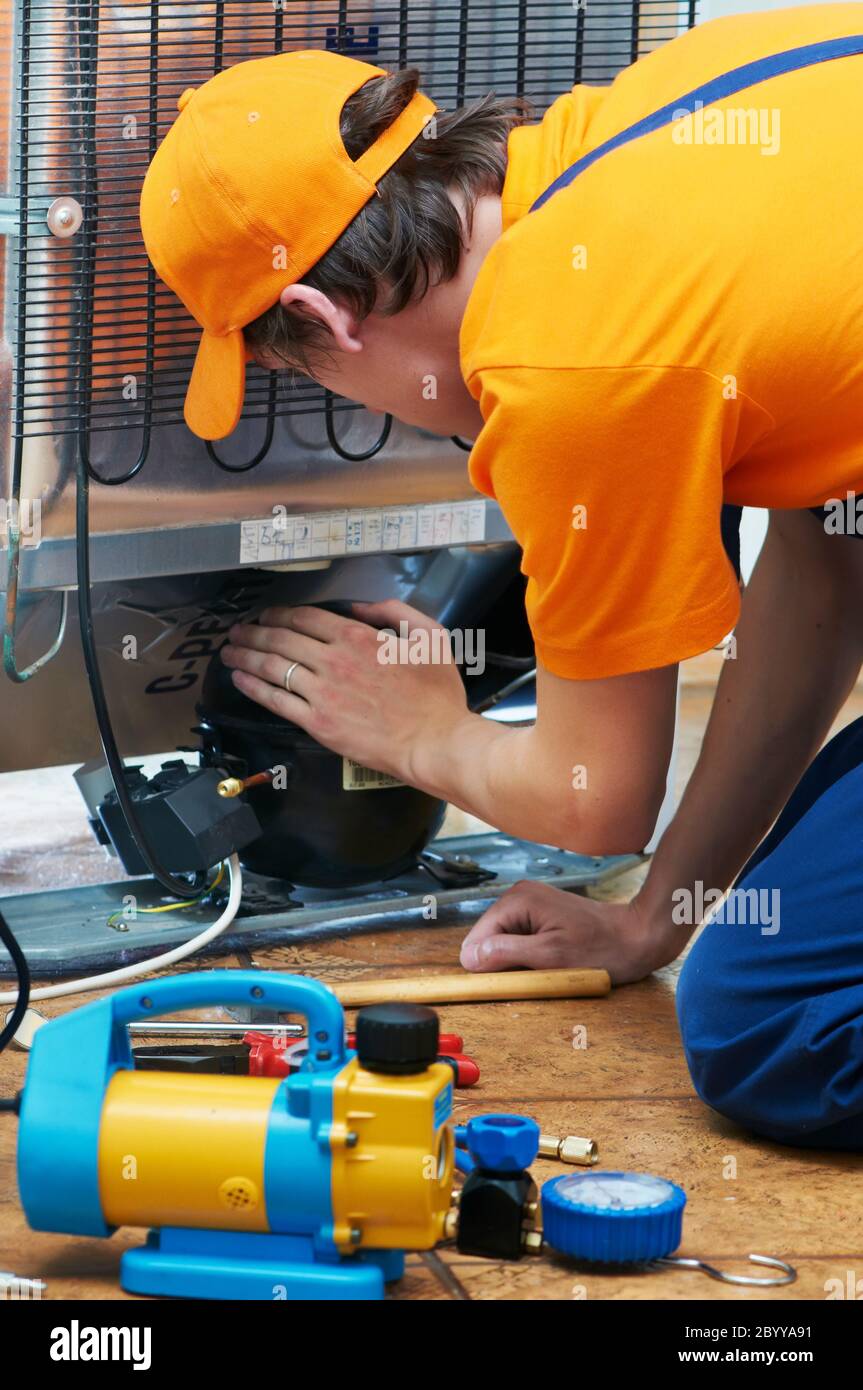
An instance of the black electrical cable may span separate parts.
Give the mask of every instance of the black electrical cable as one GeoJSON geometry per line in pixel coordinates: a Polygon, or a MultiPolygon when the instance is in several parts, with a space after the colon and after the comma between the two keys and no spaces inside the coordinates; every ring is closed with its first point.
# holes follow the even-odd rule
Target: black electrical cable
{"type": "Polygon", "coordinates": [[[464,440],[460,437],[456,435],[451,436],[452,441],[462,450],[466,452],[471,452],[473,447],[473,443],[464,440]]]}
{"type": "MultiPolygon", "coordinates": [[[[183,899],[197,896],[205,876],[196,874],[193,882],[177,878],[162,867],[146,842],[126,785],[124,765],[117,748],[100,673],[93,627],[90,582],[89,527],[89,487],[91,475],[87,435],[90,406],[90,381],[84,370],[92,355],[93,297],[96,249],[94,239],[98,213],[98,185],[95,176],[89,177],[86,190],[85,263],[81,286],[78,366],[85,387],[79,403],[80,422],[76,460],[76,546],[79,619],[84,660],[101,741],[119,804],[137,848],[150,872],[173,895],[183,899]]],[[[78,36],[78,53],[81,66],[84,105],[80,134],[89,173],[96,168],[96,98],[98,59],[99,0],[87,0],[84,9],[88,28],[78,36]]],[[[139,459],[126,474],[112,480],[96,477],[104,483],[117,485],[129,480],[139,469],[145,457],[143,450],[139,459]]]]}
{"type": "Polygon", "coordinates": [[[148,844],[142,830],[126,783],[124,766],[117,747],[99,668],[92,614],[89,542],[89,473],[84,453],[79,448],[77,456],[76,543],[79,622],[85,666],[102,746],[119,804],[140,854],[153,876],[174,896],[185,899],[197,896],[205,879],[202,874],[195,874],[192,881],[178,878],[162,866],[148,844]]]}
{"type": "MultiPolygon", "coordinates": [[[[136,476],[143,467],[149,449],[152,406],[150,383],[152,379],[153,351],[152,328],[148,323],[147,348],[147,394],[144,405],[145,421],[141,447],[136,461],[123,473],[113,478],[102,476],[91,463],[87,438],[92,399],[92,366],[93,360],[95,313],[96,239],[99,213],[96,168],[97,74],[99,35],[99,0],[86,0],[74,21],[81,20],[75,34],[78,66],[81,77],[81,107],[76,124],[76,136],[80,140],[85,162],[85,217],[79,241],[83,247],[79,294],[78,370],[79,374],[79,449],[83,452],[88,473],[92,479],[106,486],[121,486],[136,476]]],[[[154,135],[156,123],[151,108],[149,158],[155,153],[154,135]]],[[[148,278],[151,300],[154,292],[155,281],[151,266],[148,278]]]]}
{"type": "Polygon", "coordinates": [[[487,663],[508,669],[519,670],[535,669],[536,663],[535,655],[519,657],[489,651],[485,653],[487,663]]]}
{"type": "MultiPolygon", "coordinates": [[[[118,486],[126,484],[140,472],[148,457],[151,442],[154,386],[156,294],[156,278],[153,263],[148,263],[146,274],[145,393],[143,409],[142,440],[137,460],[123,473],[114,477],[103,476],[93,467],[87,451],[87,468],[91,479],[105,486],[118,486]]],[[[99,25],[99,4],[93,0],[88,33],[91,39],[83,51],[79,40],[79,60],[81,71],[90,73],[90,86],[86,93],[86,120],[90,142],[88,156],[90,169],[96,169],[95,126],[97,118],[97,100],[99,25]]],[[[157,4],[153,4],[150,15],[148,86],[148,116],[147,161],[152,161],[158,145],[158,33],[160,21],[157,4]]],[[[98,179],[93,179],[88,190],[88,201],[91,206],[84,234],[87,251],[82,286],[89,312],[89,322],[93,322],[96,247],[95,240],[98,230],[98,179]]],[[[92,329],[88,343],[92,354],[92,329]]],[[[82,356],[81,367],[86,359],[82,356]]]]}
{"type": "Polygon", "coordinates": [[[0,1113],[7,1112],[16,1114],[20,1113],[20,1096],[16,1096],[9,1098],[0,1098],[0,1113]]]}
{"type": "Polygon", "coordinates": [[[11,1016],[0,1034],[0,1053],[3,1050],[18,1030],[29,1004],[31,978],[27,961],[15,936],[2,913],[0,911],[0,939],[10,956],[16,972],[18,989],[17,998],[11,1016]]]}

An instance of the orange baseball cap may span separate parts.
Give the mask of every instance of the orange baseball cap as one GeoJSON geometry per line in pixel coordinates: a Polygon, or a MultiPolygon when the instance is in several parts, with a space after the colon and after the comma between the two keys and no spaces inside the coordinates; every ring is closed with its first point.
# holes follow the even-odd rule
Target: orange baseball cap
{"type": "Polygon", "coordinates": [[[242,328],[275,303],[285,285],[298,281],[328,250],[375,193],[377,182],[418,137],[437,107],[418,91],[397,118],[355,162],[348,157],[338,128],[345,101],[372,78],[388,76],[384,69],[329,51],[309,49],[240,62],[179,96],[179,115],[156,151],[143,183],[139,212],[146,250],[158,274],[181,299],[203,330],[183,409],[187,425],[201,438],[215,440],[233,432],[244,400],[246,351],[242,328]]]}

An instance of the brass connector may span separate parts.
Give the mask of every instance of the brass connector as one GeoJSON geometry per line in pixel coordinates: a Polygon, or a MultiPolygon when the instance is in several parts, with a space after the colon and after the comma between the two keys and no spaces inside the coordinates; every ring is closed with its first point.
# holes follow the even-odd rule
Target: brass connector
{"type": "Polygon", "coordinates": [[[599,1156],[598,1146],[594,1140],[571,1135],[562,1137],[540,1134],[538,1156],[572,1165],[585,1166],[595,1166],[599,1156]]]}
{"type": "Polygon", "coordinates": [[[223,780],[217,784],[217,791],[220,796],[228,798],[232,798],[238,796],[243,790],[243,781],[234,777],[230,777],[223,780]]]}

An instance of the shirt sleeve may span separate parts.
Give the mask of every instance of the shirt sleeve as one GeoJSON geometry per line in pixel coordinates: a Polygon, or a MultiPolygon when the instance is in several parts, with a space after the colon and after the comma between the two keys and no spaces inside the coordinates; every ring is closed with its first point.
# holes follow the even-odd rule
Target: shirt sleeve
{"type": "Polygon", "coordinates": [[[467,383],[479,401],[485,423],[470,458],[473,484],[498,502],[523,552],[522,568],[527,577],[527,610],[539,661],[552,673],[571,679],[601,678],[669,665],[714,646],[736,624],[740,602],[738,585],[722,543],[720,523],[724,464],[739,428],[743,401],[726,399],[722,382],[699,370],[663,367],[544,369],[516,368],[483,369],[467,383]]]}

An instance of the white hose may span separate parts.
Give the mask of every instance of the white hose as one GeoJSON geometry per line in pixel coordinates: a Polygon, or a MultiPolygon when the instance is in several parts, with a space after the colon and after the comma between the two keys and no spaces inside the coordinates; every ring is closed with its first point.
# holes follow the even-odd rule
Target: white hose
{"type": "MultiPolygon", "coordinates": [[[[190,940],[160,955],[96,975],[30,990],[30,1001],[54,998],[102,989],[128,981],[183,960],[223,932],[235,919],[240,903],[242,887],[242,874],[237,854],[233,854],[227,862],[229,871],[230,887],[228,902],[221,916],[210,926],[190,940]]],[[[0,1004],[14,1004],[19,996],[17,991],[0,992],[0,1004]]]]}

